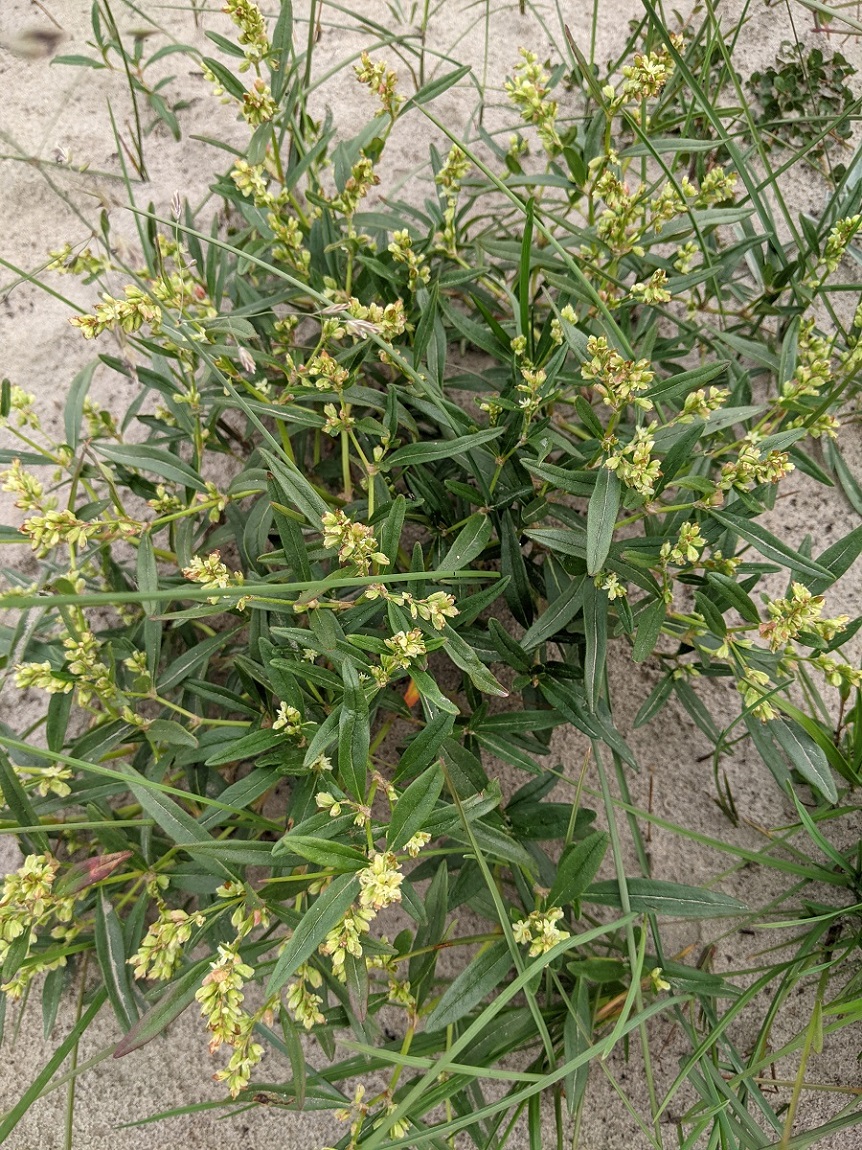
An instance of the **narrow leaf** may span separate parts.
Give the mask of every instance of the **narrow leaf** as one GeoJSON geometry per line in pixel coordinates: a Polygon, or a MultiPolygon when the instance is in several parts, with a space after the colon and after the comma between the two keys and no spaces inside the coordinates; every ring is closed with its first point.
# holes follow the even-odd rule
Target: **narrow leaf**
{"type": "Polygon", "coordinates": [[[590,576],[594,576],[601,570],[610,548],[620,503],[621,485],[615,472],[603,467],[599,471],[593,493],[590,499],[587,516],[587,536],[586,547],[587,571],[590,576]]]}
{"type": "Polygon", "coordinates": [[[279,958],[268,983],[265,994],[269,997],[277,993],[300,966],[313,954],[329,932],[337,926],[358,893],[359,887],[358,881],[353,875],[340,875],[315,900],[313,904],[307,909],[279,958]]]}

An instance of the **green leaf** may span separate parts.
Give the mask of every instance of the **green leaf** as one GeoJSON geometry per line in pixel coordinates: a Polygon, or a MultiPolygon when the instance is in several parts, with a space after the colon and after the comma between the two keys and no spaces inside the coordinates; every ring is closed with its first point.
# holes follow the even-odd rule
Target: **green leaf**
{"type": "Polygon", "coordinates": [[[272,33],[271,44],[274,58],[270,59],[271,86],[272,95],[276,102],[280,102],[286,86],[293,49],[293,7],[292,0],[280,0],[280,13],[272,33]]]}
{"type": "Polygon", "coordinates": [[[78,450],[81,423],[85,401],[96,367],[100,364],[97,359],[84,367],[75,377],[69,387],[64,410],[64,431],[66,442],[74,453],[78,450]]]}
{"type": "Polygon", "coordinates": [[[412,107],[417,106],[433,101],[440,95],[459,82],[471,72],[471,65],[463,65],[427,83],[405,104],[400,113],[402,115],[412,107]]]}
{"type": "Polygon", "coordinates": [[[648,390],[644,394],[647,398],[661,402],[669,402],[681,399],[691,391],[701,387],[710,382],[723,373],[727,367],[727,362],[716,362],[703,367],[671,376],[656,383],[648,390]]]}
{"type": "Polygon", "coordinates": [[[386,555],[389,560],[390,566],[394,569],[406,513],[406,498],[402,495],[398,495],[389,506],[387,516],[378,535],[381,552],[386,555]]]}
{"type": "Polygon", "coordinates": [[[666,606],[663,599],[657,599],[650,603],[638,613],[638,626],[634,644],[632,657],[634,662],[639,663],[647,659],[654,649],[662,628],[666,615],[666,606]]]}
{"type": "Polygon", "coordinates": [[[213,58],[203,57],[201,61],[204,67],[214,75],[218,83],[231,95],[241,101],[245,94],[245,89],[242,84],[229,68],[213,58]]]}
{"type": "Polygon", "coordinates": [[[817,557],[817,563],[825,568],[830,572],[831,578],[812,581],[809,587],[813,594],[821,594],[839,578],[844,574],[862,553],[862,524],[844,536],[817,557]]]}
{"type": "Polygon", "coordinates": [[[466,673],[476,688],[484,693],[506,698],[510,694],[497,680],[480,660],[473,648],[447,623],[442,632],[438,632],[445,640],[444,651],[454,664],[466,673]]]}
{"type": "Polygon", "coordinates": [[[95,937],[96,953],[105,986],[116,1016],[124,1031],[128,1031],[138,1019],[138,1009],[131,990],[122,926],[116,913],[105,895],[104,891],[100,891],[96,903],[95,926],[95,937]]]}
{"type": "Polygon", "coordinates": [[[606,831],[595,831],[580,842],[567,847],[560,860],[553,885],[547,899],[547,906],[563,906],[572,904],[581,897],[597,873],[604,858],[610,840],[606,831]]]}
{"type": "Polygon", "coordinates": [[[350,1008],[357,1019],[360,1023],[365,1021],[368,1011],[369,981],[367,961],[364,955],[356,959],[348,950],[344,957],[344,974],[350,1008]]]}
{"type": "Polygon", "coordinates": [[[497,438],[502,434],[503,428],[492,428],[448,440],[409,444],[397,450],[391,455],[386,457],[382,465],[387,471],[395,466],[403,467],[452,457],[474,449],[497,438]]]}
{"type": "MultiPolygon", "coordinates": [[[[652,913],[679,918],[707,918],[745,913],[746,906],[736,899],[719,892],[687,885],[644,878],[627,878],[626,883],[631,910],[640,913],[652,913]]],[[[617,880],[609,880],[594,884],[585,891],[583,897],[586,902],[617,908],[623,907],[617,880]]]]}
{"type": "Polygon", "coordinates": [[[370,743],[370,724],[367,700],[360,684],[357,669],[346,660],[341,667],[344,684],[344,693],[339,724],[338,759],[339,777],[342,785],[359,803],[364,802],[367,773],[367,765],[370,743]]]}
{"type": "Polygon", "coordinates": [[[91,449],[109,461],[130,469],[151,473],[183,487],[190,487],[201,492],[206,492],[205,483],[197,472],[181,459],[165,449],[146,445],[119,445],[94,442],[91,449]]]}
{"type": "Polygon", "coordinates": [[[440,689],[434,677],[428,673],[413,666],[410,671],[410,676],[421,696],[429,705],[439,710],[455,716],[459,714],[459,707],[444,695],[440,689]]]}
{"type": "Polygon", "coordinates": [[[530,288],[531,254],[535,209],[535,199],[531,196],[527,201],[524,211],[525,217],[522,224],[522,233],[518,280],[517,284],[519,332],[527,341],[527,355],[533,357],[533,326],[530,320],[530,288]]]}
{"type": "Polygon", "coordinates": [[[144,1013],[120,1041],[114,1050],[113,1057],[120,1058],[141,1048],[164,1031],[192,1003],[212,960],[211,955],[196,962],[175,978],[164,995],[144,1013]]]}
{"type": "Polygon", "coordinates": [[[786,545],[760,525],[730,513],[718,511],[710,507],[709,514],[721,524],[753,545],[760,554],[784,567],[801,575],[816,579],[825,577],[832,581],[832,573],[817,562],[804,557],[799,552],[786,545]]]}
{"type": "MultiPolygon", "coordinates": [[[[135,781],[139,774],[131,767],[126,767],[124,773],[128,774],[128,786],[143,809],[175,844],[183,844],[186,851],[193,852],[196,841],[210,846],[213,840],[197,820],[185,811],[167,795],[135,781]]],[[[205,856],[198,856],[203,867],[211,873],[222,877],[235,878],[234,873],[217,859],[210,859],[205,856]]]]}
{"type": "Polygon", "coordinates": [[[280,459],[261,448],[261,457],[271,473],[274,481],[284,494],[285,501],[299,510],[316,530],[320,531],[322,517],[329,511],[329,507],[296,466],[289,461],[280,459]]]}
{"type": "Polygon", "coordinates": [[[572,470],[554,464],[540,463],[534,460],[524,459],[523,464],[529,472],[544,483],[549,484],[553,488],[580,497],[591,497],[595,489],[597,475],[597,471],[572,470]]]}
{"type": "Polygon", "coordinates": [[[240,628],[229,631],[222,631],[198,642],[173,661],[163,672],[157,683],[159,693],[163,695],[192,673],[200,670],[210,657],[225,647],[229,640],[240,628]]]}
{"type": "Polygon", "coordinates": [[[542,643],[554,637],[568,625],[580,610],[583,602],[585,577],[572,579],[564,592],[554,600],[523,636],[520,642],[521,647],[527,652],[534,650],[542,643]]]}
{"type": "Polygon", "coordinates": [[[190,731],[174,720],[157,719],[151,722],[147,729],[147,736],[152,741],[177,746],[198,747],[198,740],[190,731]]]}
{"type": "Polygon", "coordinates": [[[330,931],[338,925],[359,892],[359,882],[354,876],[345,874],[334,879],[306,910],[281,954],[270,978],[265,993],[269,997],[279,992],[300,966],[314,953],[330,931]]]}
{"type": "MultiPolygon", "coordinates": [[[[17,776],[5,752],[0,751],[0,791],[11,814],[19,826],[39,826],[40,820],[17,776]]],[[[50,842],[47,835],[40,831],[33,831],[21,836],[22,841],[27,847],[28,851],[44,853],[50,851],[50,842]]]]}
{"type": "Polygon", "coordinates": [[[422,830],[428,817],[435,807],[442,788],[443,778],[438,762],[428,768],[411,783],[396,802],[387,833],[387,843],[390,850],[399,850],[418,832],[422,830]]]}
{"type": "Polygon", "coordinates": [[[225,746],[209,755],[204,762],[206,766],[212,767],[254,758],[276,747],[288,744],[284,734],[271,728],[264,728],[239,737],[227,739],[225,746]]]}
{"type": "Polygon", "coordinates": [[[709,571],[707,575],[707,581],[720,591],[726,600],[739,614],[747,622],[757,625],[760,621],[760,617],[756,606],[751,598],[739,584],[731,577],[719,572],[709,571]]]}
{"type": "Polygon", "coordinates": [[[533,618],[533,607],[530,582],[521,546],[511,513],[507,510],[502,514],[500,539],[501,553],[501,568],[503,575],[509,579],[505,592],[506,601],[516,620],[525,627],[529,627],[533,618]]]}
{"type": "Polygon", "coordinates": [[[585,644],[584,661],[584,684],[587,703],[591,713],[595,711],[604,688],[605,663],[606,665],[608,597],[605,591],[595,587],[594,583],[588,579],[584,586],[584,604],[583,609],[585,644]]]}
{"type": "Polygon", "coordinates": [[[616,473],[602,466],[598,473],[595,487],[589,502],[587,518],[586,558],[588,575],[595,576],[601,570],[610,548],[612,540],[621,498],[621,485],[616,473]]]}
{"type": "Polygon", "coordinates": [[[789,758],[795,770],[810,784],[812,788],[833,804],[838,802],[837,789],[825,753],[804,729],[792,719],[777,718],[770,721],[768,725],[770,733],[789,758]]]}
{"type": "Polygon", "coordinates": [[[294,833],[290,833],[280,840],[280,851],[293,853],[319,866],[340,871],[357,871],[365,868],[368,864],[368,858],[358,850],[344,843],[328,839],[294,833]]]}
{"type": "MultiPolygon", "coordinates": [[[[566,1062],[571,1062],[577,1057],[586,1053],[591,1043],[592,1031],[592,1014],[590,1005],[589,984],[585,978],[578,978],[574,992],[571,996],[571,1007],[565,1018],[564,1027],[564,1057],[566,1062]]],[[[570,1116],[575,1114],[582,1104],[588,1082],[590,1066],[589,1061],[584,1061],[581,1065],[572,1070],[564,1080],[567,1105],[570,1116]]]]}
{"type": "Polygon", "coordinates": [[[489,515],[479,512],[470,516],[448,551],[436,566],[442,571],[457,571],[463,569],[484,551],[492,534],[493,526],[489,515]]]}
{"type": "Polygon", "coordinates": [[[474,957],[449,986],[425,1020],[425,1031],[430,1032],[442,1030],[465,1016],[500,986],[513,967],[514,961],[505,940],[492,944],[474,957]]]}
{"type": "Polygon", "coordinates": [[[439,710],[411,741],[400,758],[394,778],[395,783],[399,783],[405,779],[410,779],[429,766],[438,753],[443,743],[453,731],[455,715],[451,712],[439,710]]]}

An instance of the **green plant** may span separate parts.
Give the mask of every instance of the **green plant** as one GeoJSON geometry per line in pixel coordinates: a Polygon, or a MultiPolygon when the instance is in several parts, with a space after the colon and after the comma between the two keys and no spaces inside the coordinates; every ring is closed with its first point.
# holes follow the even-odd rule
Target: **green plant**
{"type": "MultiPolygon", "coordinates": [[[[0,412],[17,445],[3,454],[3,482],[23,514],[3,541],[26,539],[41,563],[36,581],[10,570],[3,652],[16,688],[46,692],[45,711],[29,730],[0,729],[4,829],[15,830],[29,857],[0,895],[3,1000],[23,997],[38,974],[49,999],[80,978],[91,1016],[109,1001],[124,1033],[117,1052],[135,1050],[196,1001],[213,1049],[230,1050],[217,1076],[241,1103],[335,1108],[347,1123],[343,1146],[425,1145],[465,1131],[479,1147],[505,1145],[523,1111],[538,1145],[541,1096],[552,1099],[559,1137],[588,1094],[587,1068],[618,1048],[638,1048],[650,1094],[638,1128],[662,1147],[661,1119],[686,1083],[700,1098],[677,1122],[686,1146],[707,1132],[712,1145],[790,1145],[800,1086],[785,1113],[760,1090],[772,1017],[805,977],[816,974],[817,1018],[834,1009],[837,1030],[856,1016],[847,986],[829,999],[827,973],[847,977],[858,941],[859,857],[821,834],[859,780],[860,669],[841,650],[862,620],[830,616],[824,599],[860,554],[861,527],[826,549],[792,545],[763,524],[789,471],[859,494],[837,443],[842,421],[856,420],[859,311],[848,326],[832,310],[830,289],[862,221],[859,190],[839,180],[820,219],[795,221],[774,178],[766,197],[737,141],[753,123],[732,124],[689,66],[703,37],[671,38],[645,2],[654,46],[600,79],[571,37],[553,74],[525,49],[504,84],[518,131],[505,147],[491,134],[463,140],[436,115],[434,101],[467,76],[454,67],[405,92],[383,53],[362,54],[351,79],[376,95],[378,112],[358,135],[341,141],[308,108],[312,45],[297,56],[289,2],[269,25],[251,0],[230,0],[238,40],[211,37],[226,57],[200,60],[219,97],[248,124],[248,143],[213,180],[224,221],[200,218],[177,196],[170,219],[137,209],[143,271],[124,266],[110,246],[57,249],[52,270],[128,283],[71,318],[86,339],[115,335],[98,359],[137,388],[127,413],[103,411],[87,399],[96,360],[69,388],[63,444],[43,436],[32,396],[5,380],[0,412]],[[721,780],[722,754],[745,736],[799,811],[799,822],[757,851],[709,841],[735,860],[794,877],[774,907],[751,910],[720,890],[652,879],[639,827],[659,819],[631,803],[626,775],[638,764],[615,718],[607,665],[610,644],[660,672],[635,721],[644,725],[674,698],[712,743],[721,803],[736,818],[735,798],[721,780]],[[660,923],[667,917],[765,921],[794,898],[798,948],[747,989],[668,950],[660,923]],[[430,122],[452,146],[433,149],[425,203],[367,206],[393,126],[407,116],[430,122]],[[719,168],[652,125],[669,85],[692,103],[730,164],[719,168]],[[664,1087],[653,1072],[651,1019],[672,1018],[691,1047],[679,1076],[664,1087]],[[761,1042],[748,1057],[733,1042],[732,1023],[777,980],[761,1042]],[[597,775],[556,765],[551,735],[565,725],[585,735],[597,775]],[[737,704],[727,726],[697,691],[703,680],[725,680],[737,704]],[[566,70],[583,84],[577,120],[565,119],[553,89],[566,70]],[[308,1028],[333,1063],[322,1077],[308,1067],[298,1038],[308,1028]],[[379,1070],[389,1084],[372,1098],[346,1084],[379,1070]],[[443,948],[466,955],[454,981],[437,974],[443,948]],[[474,932],[453,935],[452,914],[465,904],[480,921],[474,932]],[[806,892],[820,882],[849,901],[825,908],[806,892]],[[270,1080],[266,1048],[289,1060],[289,1080],[270,1080]],[[643,872],[627,875],[622,841],[627,825],[643,872]],[[493,764],[501,761],[524,777],[504,795],[493,764]],[[380,1021],[388,1005],[401,1011],[394,1039],[380,1021]],[[86,959],[99,966],[101,986],[86,985],[86,959]]],[[[0,1123],[3,1138],[46,1083],[37,1083],[0,1123]]],[[[740,83],[712,23],[704,29],[733,85],[740,83]]],[[[813,1026],[786,1045],[804,1049],[800,1083],[817,1033],[813,1026]]],[[[423,61],[426,44],[398,46],[423,61]]],[[[671,826],[695,845],[706,836],[671,826]]]]}
{"type": "MultiPolygon", "coordinates": [[[[845,144],[852,134],[852,119],[858,111],[859,100],[847,83],[857,72],[840,52],[823,51],[818,45],[807,50],[799,43],[783,42],[777,53],[774,66],[752,73],[746,85],[759,104],[764,138],[769,146],[779,145],[794,150],[807,152],[812,161],[825,162],[831,146],[845,144]]],[[[840,179],[846,167],[840,163],[831,167],[834,178],[840,179]]]]}

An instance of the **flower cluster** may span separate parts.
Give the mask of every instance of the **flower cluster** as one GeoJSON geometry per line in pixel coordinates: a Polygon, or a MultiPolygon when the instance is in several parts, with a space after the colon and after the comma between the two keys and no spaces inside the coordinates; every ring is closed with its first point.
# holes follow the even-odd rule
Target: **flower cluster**
{"type": "Polygon", "coordinates": [[[829,641],[845,628],[849,617],[841,616],[831,619],[820,619],[824,603],[823,596],[813,594],[802,583],[792,582],[790,596],[773,600],[768,603],[767,608],[770,620],[761,624],[759,631],[762,638],[767,638],[773,651],[778,650],[804,631],[812,632],[824,640],[829,641]]]}
{"type": "Polygon", "coordinates": [[[72,244],[67,242],[59,249],[50,250],[48,254],[52,259],[47,269],[62,274],[68,274],[86,276],[93,278],[110,269],[111,265],[110,259],[105,256],[94,256],[92,250],[88,247],[79,252],[75,253],[72,244]]]}
{"type": "Polygon", "coordinates": [[[369,866],[358,872],[360,887],[359,904],[364,909],[371,909],[376,913],[395,902],[401,902],[400,888],[404,877],[399,868],[394,854],[390,852],[373,854],[369,866]]]}
{"type": "Polygon", "coordinates": [[[392,255],[395,262],[405,264],[408,272],[408,287],[410,291],[414,292],[430,281],[430,270],[425,264],[425,257],[420,253],[415,252],[412,246],[412,240],[408,229],[394,231],[392,240],[387,249],[392,255]]]}
{"type": "Polygon", "coordinates": [[[722,468],[719,484],[721,489],[728,490],[733,487],[747,488],[751,485],[766,483],[776,483],[795,468],[786,452],[773,449],[768,451],[764,456],[758,447],[756,433],[749,433],[744,440],[736,460],[726,463],[722,468]]]}
{"type": "Polygon", "coordinates": [[[368,575],[372,563],[388,566],[390,560],[378,550],[378,545],[373,529],[366,525],[352,520],[340,509],[322,515],[322,522],[324,537],[323,541],[326,548],[338,548],[339,561],[342,565],[353,564],[361,575],[368,575]]]}
{"type": "MultiPolygon", "coordinates": [[[[75,896],[63,897],[55,894],[54,887],[59,861],[47,854],[27,856],[19,870],[6,876],[0,889],[0,968],[2,968],[11,945],[18,939],[26,936],[29,941],[36,930],[53,922],[57,924],[52,931],[52,936],[62,939],[70,939],[77,931],[77,926],[63,926],[72,920],[75,896]]],[[[0,986],[0,991],[12,999],[21,998],[35,975],[65,964],[65,956],[50,960],[29,957],[29,947],[18,963],[10,980],[0,986]]]]}
{"type": "Polygon", "coordinates": [[[768,692],[770,680],[766,672],[753,668],[747,667],[742,678],[736,681],[736,687],[743,697],[744,706],[750,710],[753,715],[764,723],[774,718],[776,713],[770,702],[765,696],[768,692]]]}
{"type": "MultiPolygon", "coordinates": [[[[307,363],[299,367],[299,375],[306,378],[320,391],[334,391],[341,392],[348,383],[350,374],[327,350],[322,350],[310,358],[307,363]]],[[[334,338],[337,333],[333,332],[330,337],[334,338]]]]}
{"type": "Polygon", "coordinates": [[[606,591],[609,601],[624,598],[627,594],[627,589],[625,584],[621,583],[615,572],[601,572],[595,576],[594,582],[596,587],[606,591]]]}
{"type": "Polygon", "coordinates": [[[453,595],[440,591],[433,593],[425,599],[416,599],[410,592],[392,592],[381,584],[373,584],[365,590],[364,597],[370,601],[380,597],[396,605],[405,607],[409,612],[413,620],[420,618],[430,622],[436,630],[444,630],[448,617],[456,617],[458,613],[453,595]]]}
{"type": "Polygon", "coordinates": [[[385,686],[397,671],[408,669],[412,660],[419,658],[426,654],[426,646],[419,629],[415,628],[408,632],[400,631],[384,641],[390,652],[382,656],[380,667],[371,668],[371,673],[380,688],[385,686]]]}
{"type": "Polygon", "coordinates": [[[352,217],[356,211],[361,200],[367,196],[372,187],[376,186],[380,181],[374,170],[373,159],[360,152],[360,157],[352,167],[350,176],[347,180],[343,191],[331,201],[331,206],[348,217],[352,217]]]}
{"type": "Polygon", "coordinates": [[[457,211],[458,198],[461,185],[471,166],[471,162],[457,145],[453,145],[443,165],[435,176],[435,182],[443,191],[445,202],[443,213],[443,225],[439,237],[440,244],[444,252],[453,258],[457,257],[458,251],[455,219],[457,211]]]}
{"type": "Polygon", "coordinates": [[[10,415],[13,411],[15,415],[14,425],[21,429],[28,428],[39,429],[40,425],[39,418],[34,408],[36,397],[32,393],[28,393],[17,384],[12,384],[9,390],[8,403],[9,415],[0,414],[0,427],[6,427],[11,425],[10,415]]]}
{"type": "Polygon", "coordinates": [[[831,228],[824,248],[823,261],[828,272],[834,272],[838,267],[851,241],[862,224],[862,214],[857,214],[851,217],[842,218],[831,228]]]}
{"type": "Polygon", "coordinates": [[[545,911],[534,911],[526,918],[513,923],[512,930],[516,941],[521,944],[530,944],[529,955],[533,957],[547,953],[556,945],[570,937],[570,932],[555,925],[564,918],[564,910],[559,907],[552,907],[545,911]]]}
{"type": "Polygon", "coordinates": [[[137,952],[127,961],[134,969],[134,978],[166,981],[172,977],[182,960],[183,947],[190,938],[194,927],[203,925],[204,919],[201,914],[191,915],[180,909],[171,909],[161,903],[158,917],[149,927],[137,952]]]}
{"type": "Polygon", "coordinates": [[[361,55],[361,63],[354,68],[357,79],[379,97],[382,107],[390,116],[394,120],[397,114],[398,109],[404,98],[397,93],[397,74],[381,62],[373,62],[367,51],[363,51],[361,55]]]}
{"type": "Polygon", "coordinates": [[[797,343],[796,364],[793,374],[790,379],[782,381],[780,399],[781,405],[790,405],[804,397],[818,397],[832,380],[832,362],[833,340],[820,335],[816,330],[813,316],[800,321],[797,343]]]}
{"type": "Polygon", "coordinates": [[[68,672],[76,678],[77,698],[81,706],[88,707],[95,699],[109,707],[118,703],[120,696],[116,681],[111,669],[101,658],[102,646],[91,630],[84,630],[75,636],[68,636],[64,641],[68,672]]]}
{"type": "Polygon", "coordinates": [[[631,403],[644,410],[650,410],[654,404],[640,394],[649,387],[654,377],[647,359],[627,360],[617,351],[609,347],[606,338],[590,336],[587,342],[587,352],[592,358],[581,365],[581,375],[586,380],[593,380],[595,389],[601,394],[604,403],[615,411],[622,409],[626,404],[631,403]]]}
{"type": "Polygon", "coordinates": [[[629,443],[615,451],[605,460],[604,466],[617,474],[621,482],[637,491],[646,498],[651,498],[655,492],[655,485],[661,473],[660,461],[652,458],[651,453],[655,443],[653,433],[655,424],[637,429],[633,438],[629,443]]]}
{"type": "Polygon", "coordinates": [[[697,206],[706,207],[718,203],[722,203],[733,199],[738,176],[735,172],[728,173],[722,168],[716,165],[706,173],[700,183],[700,188],[697,198],[697,206]]]}
{"type": "Polygon", "coordinates": [[[227,1067],[214,1074],[215,1080],[225,1082],[231,1096],[235,1097],[248,1084],[253,1068],[263,1059],[264,1047],[253,1039],[254,1026],[260,1017],[271,1016],[274,1005],[268,1002],[257,1015],[248,1015],[242,1008],[244,983],[255,974],[253,969],[243,962],[235,944],[218,946],[218,957],[213,963],[195,995],[211,1036],[209,1046],[212,1054],[224,1044],[233,1048],[227,1067]]]}
{"type": "Polygon", "coordinates": [[[239,67],[239,71],[246,71],[252,65],[265,61],[272,51],[267,34],[265,21],[256,3],[251,0],[226,0],[224,11],[240,31],[237,42],[244,47],[245,60],[239,67]]]}
{"type": "MultiPolygon", "coordinates": [[[[231,587],[241,586],[244,581],[243,572],[233,572],[221,561],[219,549],[204,557],[196,556],[192,558],[188,566],[183,569],[183,574],[186,579],[200,584],[207,589],[225,589],[231,587]]],[[[208,601],[212,604],[219,603],[219,596],[211,596],[208,601]]],[[[244,604],[242,599],[237,602],[238,607],[244,604]]]]}
{"type": "Polygon", "coordinates": [[[195,996],[207,1021],[207,1027],[211,1034],[210,1053],[214,1052],[225,1043],[232,1045],[239,1034],[242,1020],[245,1016],[241,1008],[244,997],[242,990],[244,983],[255,974],[253,969],[243,962],[234,946],[218,945],[218,957],[212,964],[195,996]]]}
{"type": "Polygon", "coordinates": [[[359,958],[363,955],[361,936],[369,931],[371,923],[379,912],[394,903],[402,901],[400,888],[404,877],[398,866],[395,855],[390,852],[377,852],[372,855],[369,865],[358,872],[360,891],[358,903],[351,906],[339,924],[329,932],[320,947],[320,952],[331,958],[333,973],[343,982],[346,976],[344,969],[346,954],[359,958]]]}
{"type": "Polygon", "coordinates": [[[50,661],[21,663],[17,664],[15,668],[15,682],[17,687],[22,690],[37,688],[51,694],[66,694],[72,691],[75,684],[71,677],[62,676],[54,670],[50,661]]]}
{"type": "Polygon", "coordinates": [[[320,948],[320,953],[331,958],[333,972],[339,980],[344,981],[346,977],[344,970],[345,958],[348,953],[355,958],[362,958],[361,936],[369,931],[371,923],[375,916],[374,912],[366,908],[353,906],[348,911],[340,923],[328,933],[320,948]]]}
{"type": "Polygon", "coordinates": [[[667,274],[663,269],[657,269],[646,282],[635,282],[630,289],[630,295],[639,303],[651,305],[667,302],[672,298],[670,291],[666,288],[667,274]]]}
{"type": "MultiPolygon", "coordinates": [[[[664,47],[659,50],[645,54],[636,54],[631,64],[623,66],[622,71],[624,79],[617,92],[610,84],[604,90],[604,94],[611,102],[611,112],[615,112],[628,104],[638,104],[645,100],[659,95],[673,73],[674,65],[669,49],[664,47]]],[[[682,38],[678,36],[671,36],[672,41],[677,49],[682,46],[682,38]]]]}
{"type": "Polygon", "coordinates": [[[296,739],[302,739],[303,735],[302,728],[302,716],[296,708],[281,701],[278,708],[276,716],[272,724],[272,730],[281,731],[289,737],[296,739]]]}
{"type": "MultiPolygon", "coordinates": [[[[518,406],[523,412],[526,420],[530,420],[541,407],[543,398],[542,391],[547,378],[546,372],[542,369],[537,369],[526,359],[519,367],[521,381],[516,386],[516,390],[522,393],[521,397],[518,401],[518,406]]],[[[515,337],[513,350],[518,354],[519,342],[525,337],[515,337]]]]}
{"type": "Polygon", "coordinates": [[[257,127],[274,119],[278,111],[278,106],[272,95],[271,89],[262,78],[258,77],[253,83],[251,88],[245,92],[242,102],[242,114],[247,123],[253,127],[257,127]]]}
{"type": "Polygon", "coordinates": [[[862,690],[862,669],[853,667],[849,664],[836,660],[826,655],[819,655],[810,660],[812,665],[822,672],[826,681],[830,685],[839,689],[846,698],[851,689],[862,690]]]}
{"type": "Polygon", "coordinates": [[[324,1023],[325,1019],[320,1010],[322,998],[313,992],[322,986],[322,975],[309,963],[303,963],[296,971],[295,981],[288,984],[286,1005],[292,1016],[306,1029],[310,1029],[315,1025],[324,1023]]]}
{"type": "Polygon", "coordinates": [[[515,68],[513,79],[505,81],[504,87],[511,101],[520,111],[524,121],[536,126],[540,140],[549,155],[553,156],[562,151],[563,145],[556,127],[558,103],[548,98],[548,74],[538,62],[536,54],[522,47],[519,51],[522,60],[515,68]]]}
{"type": "Polygon", "coordinates": [[[59,862],[49,854],[27,856],[20,868],[5,877],[0,894],[0,965],[4,959],[10,944],[17,938],[33,927],[49,912],[55,901],[52,890],[59,862]]]}
{"type": "Polygon", "coordinates": [[[709,389],[697,389],[686,396],[682,409],[675,421],[680,424],[689,423],[696,418],[707,419],[711,413],[721,408],[730,394],[727,388],[710,387],[709,389]]]}
{"type": "Polygon", "coordinates": [[[127,333],[132,333],[140,329],[144,323],[149,325],[152,331],[156,331],[161,323],[162,310],[148,294],[136,285],[126,285],[124,289],[125,299],[116,298],[104,293],[100,303],[96,304],[93,315],[86,314],[71,317],[69,322],[80,329],[85,339],[94,339],[107,330],[121,330],[127,333]]]}
{"type": "Polygon", "coordinates": [[[360,338],[370,334],[376,334],[390,343],[398,336],[404,333],[408,326],[403,301],[398,299],[384,306],[376,303],[365,305],[352,296],[344,306],[344,311],[340,318],[340,322],[349,333],[360,338]]]}
{"type": "Polygon", "coordinates": [[[680,529],[677,543],[673,547],[668,540],[661,547],[661,557],[665,562],[669,559],[674,563],[680,566],[696,563],[699,559],[700,553],[706,545],[706,540],[702,535],[698,524],[690,522],[685,522],[680,529]]]}
{"type": "Polygon", "coordinates": [[[127,521],[81,520],[69,509],[55,510],[49,509],[42,514],[30,517],[23,522],[19,530],[29,537],[32,548],[39,556],[44,556],[61,543],[74,547],[95,539],[110,539],[119,534],[134,535],[140,526],[127,521]]]}

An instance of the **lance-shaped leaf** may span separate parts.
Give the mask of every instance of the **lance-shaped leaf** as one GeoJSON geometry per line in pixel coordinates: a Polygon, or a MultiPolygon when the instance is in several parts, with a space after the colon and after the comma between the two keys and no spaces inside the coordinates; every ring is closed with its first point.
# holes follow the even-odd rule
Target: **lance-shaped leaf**
{"type": "Polygon", "coordinates": [[[426,1032],[441,1030],[462,1018],[499,987],[515,963],[505,940],[493,944],[472,960],[450,985],[425,1021],[426,1032]]]}
{"type": "MultiPolygon", "coordinates": [[[[745,913],[747,907],[737,899],[719,892],[678,883],[642,878],[631,878],[626,881],[630,910],[640,913],[653,913],[679,918],[707,918],[745,913]]],[[[618,882],[614,879],[594,884],[585,891],[583,897],[585,902],[619,908],[623,905],[618,882]]]]}
{"type": "Polygon", "coordinates": [[[434,808],[442,788],[444,778],[438,762],[427,769],[408,786],[396,803],[392,815],[387,835],[387,842],[390,850],[397,850],[403,847],[417,832],[421,831],[434,808]]]}
{"type": "Polygon", "coordinates": [[[324,940],[327,934],[339,924],[358,893],[359,884],[355,876],[346,874],[338,877],[320,894],[304,913],[292,936],[281,953],[268,983],[266,991],[267,998],[276,994],[293,975],[299,966],[307,960],[324,940]]]}
{"type": "Polygon", "coordinates": [[[595,486],[589,502],[587,518],[586,560],[588,574],[594,576],[600,571],[609,552],[620,503],[621,485],[616,473],[602,466],[597,475],[595,486]]]}

